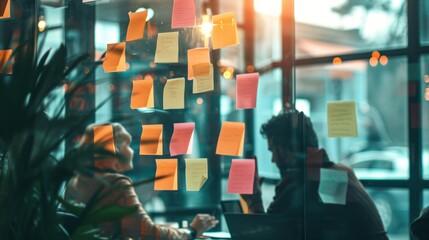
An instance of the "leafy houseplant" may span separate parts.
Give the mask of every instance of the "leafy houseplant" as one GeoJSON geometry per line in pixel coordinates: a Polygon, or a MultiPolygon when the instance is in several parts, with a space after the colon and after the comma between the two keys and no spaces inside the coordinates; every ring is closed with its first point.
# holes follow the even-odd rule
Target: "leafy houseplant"
{"type": "MultiPolygon", "coordinates": [[[[0,74],[0,207],[0,239],[99,239],[97,229],[94,224],[100,222],[113,220],[134,212],[135,208],[121,208],[116,206],[96,207],[102,196],[95,196],[91,203],[86,206],[79,206],[66,202],[61,198],[61,194],[67,181],[77,172],[84,172],[91,168],[94,149],[82,149],[71,151],[60,159],[55,159],[52,154],[57,152],[62,142],[76,133],[76,129],[81,129],[87,122],[89,116],[61,116],[61,112],[66,107],[64,102],[56,108],[56,114],[50,118],[45,114],[52,92],[67,83],[70,87],[65,94],[65,98],[69,97],[82,86],[88,83],[85,75],[78,77],[72,81],[67,77],[80,66],[87,64],[89,56],[82,56],[72,61],[68,60],[65,46],[61,45],[58,49],[52,52],[48,51],[39,55],[36,50],[37,40],[35,34],[34,14],[29,13],[22,21],[19,43],[13,54],[13,71],[12,75],[0,74]],[[76,216],[74,229],[67,229],[64,216],[60,212],[60,205],[76,216]]],[[[36,1],[26,0],[18,1],[25,7],[34,9],[36,1]]],[[[97,66],[91,64],[92,71],[97,66]]]]}

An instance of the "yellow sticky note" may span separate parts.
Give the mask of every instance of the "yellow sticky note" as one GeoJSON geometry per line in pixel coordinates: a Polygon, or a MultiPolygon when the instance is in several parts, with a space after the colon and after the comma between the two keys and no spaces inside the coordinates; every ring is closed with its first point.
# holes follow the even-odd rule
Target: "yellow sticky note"
{"type": "Polygon", "coordinates": [[[143,11],[141,12],[133,12],[135,13],[130,12],[128,13],[129,17],[129,23],[127,31],[126,41],[131,41],[139,39],[142,39],[144,36],[144,30],[148,11],[143,11]]]}
{"type": "Polygon", "coordinates": [[[177,171],[177,167],[178,163],[177,159],[156,159],[156,177],[167,176],[163,178],[158,180],[155,180],[154,186],[154,190],[178,190],[177,171]]]}
{"type": "Polygon", "coordinates": [[[198,159],[185,159],[186,167],[186,190],[189,191],[199,191],[204,184],[208,178],[208,174],[207,159],[205,158],[200,158],[198,159]]]}
{"type": "Polygon", "coordinates": [[[174,78],[176,79],[171,79],[167,80],[167,82],[164,88],[163,97],[163,109],[184,109],[184,105],[185,85],[185,79],[183,78],[174,78]]]}
{"type": "Polygon", "coordinates": [[[103,146],[104,149],[112,153],[115,153],[115,148],[113,134],[113,127],[110,125],[106,126],[95,126],[93,127],[94,135],[94,144],[96,145],[103,146]]]}
{"type": "Polygon", "coordinates": [[[157,45],[155,55],[155,60],[154,58],[155,63],[177,63],[178,61],[178,54],[179,50],[178,39],[179,33],[177,32],[169,32],[167,33],[160,33],[158,34],[157,45]]]}
{"type": "Polygon", "coordinates": [[[198,64],[192,65],[194,74],[193,89],[193,93],[199,93],[206,92],[214,90],[213,73],[213,68],[212,64],[208,63],[202,63],[198,64]]]}
{"type": "Polygon", "coordinates": [[[337,102],[332,102],[328,103],[327,107],[328,137],[358,137],[357,123],[356,110],[356,106],[355,101],[339,101],[337,102]]]}
{"type": "Polygon", "coordinates": [[[216,15],[212,17],[213,26],[212,39],[213,49],[217,49],[229,46],[238,45],[239,43],[238,34],[235,15],[233,12],[216,15]]]}
{"type": "Polygon", "coordinates": [[[108,44],[108,46],[105,58],[103,63],[103,67],[105,72],[121,72],[126,70],[126,58],[125,54],[126,42],[119,42],[121,43],[108,44]]]}
{"type": "Polygon", "coordinates": [[[12,69],[13,71],[12,65],[12,61],[10,61],[10,60],[12,53],[12,49],[9,49],[5,50],[0,50],[0,73],[12,74],[12,69]]]}
{"type": "Polygon", "coordinates": [[[11,1],[9,0],[0,0],[0,19],[10,18],[10,5],[11,1]]]}
{"type": "Polygon", "coordinates": [[[210,55],[209,48],[194,48],[196,49],[192,49],[188,50],[188,80],[192,80],[194,78],[193,69],[193,65],[201,63],[210,63],[210,55]]]}
{"type": "Polygon", "coordinates": [[[222,155],[241,156],[243,152],[243,148],[245,131],[245,124],[240,122],[223,122],[219,137],[217,143],[216,154],[222,155]]]}
{"type": "Polygon", "coordinates": [[[131,109],[142,108],[154,108],[153,79],[149,79],[133,81],[133,86],[130,105],[131,109]]]}
{"type": "Polygon", "coordinates": [[[161,124],[155,124],[153,125],[142,125],[142,131],[140,145],[140,155],[162,155],[163,153],[163,125],[161,124]]]}

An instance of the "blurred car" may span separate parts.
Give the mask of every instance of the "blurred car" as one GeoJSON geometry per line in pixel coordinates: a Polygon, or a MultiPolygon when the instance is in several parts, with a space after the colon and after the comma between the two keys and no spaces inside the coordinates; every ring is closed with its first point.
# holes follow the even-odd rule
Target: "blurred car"
{"type": "MultiPolygon", "coordinates": [[[[354,171],[359,180],[404,180],[409,178],[409,151],[407,147],[387,147],[380,150],[367,150],[358,152],[351,154],[346,158],[344,163],[350,166],[354,171]]],[[[394,233],[409,225],[408,220],[408,215],[409,197],[408,190],[404,189],[382,188],[366,188],[373,199],[381,216],[385,227],[390,233],[394,233]]],[[[423,169],[429,169],[429,151],[423,150],[423,169]]],[[[423,170],[423,178],[429,178],[429,171],[423,170]]]]}

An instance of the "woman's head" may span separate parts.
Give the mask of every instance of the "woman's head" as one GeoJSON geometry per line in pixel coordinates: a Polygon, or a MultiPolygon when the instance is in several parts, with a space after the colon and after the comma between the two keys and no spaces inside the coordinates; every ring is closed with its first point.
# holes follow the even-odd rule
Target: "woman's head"
{"type": "MultiPolygon", "coordinates": [[[[114,170],[120,172],[131,170],[133,166],[132,160],[134,152],[130,146],[132,140],[131,136],[121,124],[117,123],[104,123],[102,124],[92,124],[87,127],[80,143],[80,147],[90,145],[96,146],[112,153],[110,154],[103,154],[101,158],[97,157],[94,162],[97,168],[114,170]]],[[[96,155],[100,157],[100,154],[96,155]]]]}

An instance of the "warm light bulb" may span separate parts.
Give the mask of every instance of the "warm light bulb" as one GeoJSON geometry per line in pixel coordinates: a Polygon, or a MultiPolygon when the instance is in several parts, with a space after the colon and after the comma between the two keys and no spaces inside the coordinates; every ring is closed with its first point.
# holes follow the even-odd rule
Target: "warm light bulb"
{"type": "Polygon", "coordinates": [[[197,97],[196,103],[198,104],[202,104],[204,101],[200,96],[198,99],[197,97]]]}
{"type": "Polygon", "coordinates": [[[223,73],[223,77],[226,79],[231,79],[232,77],[232,73],[230,71],[226,71],[223,73]]]}
{"type": "Polygon", "coordinates": [[[210,20],[210,16],[208,15],[203,15],[202,17],[202,21],[201,30],[205,37],[210,37],[212,31],[213,25],[210,20]]]}
{"type": "Polygon", "coordinates": [[[371,57],[369,61],[370,65],[373,67],[377,66],[378,62],[378,59],[374,57],[371,57]]]}
{"type": "Polygon", "coordinates": [[[384,55],[382,55],[379,60],[381,65],[386,65],[388,62],[388,57],[384,55]]]}
{"type": "Polygon", "coordinates": [[[37,25],[38,27],[39,32],[41,32],[45,31],[47,24],[45,20],[43,15],[39,17],[39,20],[37,25]]]}
{"type": "Polygon", "coordinates": [[[333,65],[340,65],[342,63],[342,59],[339,57],[335,57],[333,60],[333,65]]]}

